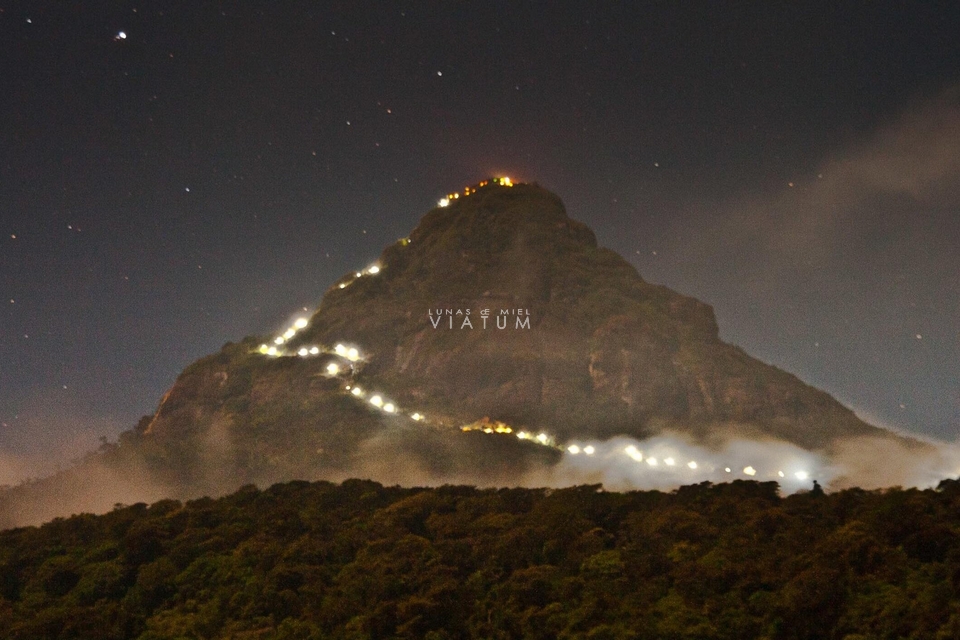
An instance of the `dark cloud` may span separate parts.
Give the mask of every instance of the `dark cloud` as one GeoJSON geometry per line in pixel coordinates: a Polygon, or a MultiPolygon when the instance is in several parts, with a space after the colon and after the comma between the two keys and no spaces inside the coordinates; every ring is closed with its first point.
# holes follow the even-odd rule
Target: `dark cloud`
{"type": "Polygon", "coordinates": [[[959,386],[960,372],[960,262],[960,90],[950,89],[934,99],[917,102],[868,137],[764,194],[746,193],[722,203],[688,210],[678,216],[661,252],[669,258],[647,275],[716,304],[722,334],[758,356],[799,374],[804,379],[827,389],[855,408],[866,407],[877,420],[952,440],[960,426],[959,386]]]}

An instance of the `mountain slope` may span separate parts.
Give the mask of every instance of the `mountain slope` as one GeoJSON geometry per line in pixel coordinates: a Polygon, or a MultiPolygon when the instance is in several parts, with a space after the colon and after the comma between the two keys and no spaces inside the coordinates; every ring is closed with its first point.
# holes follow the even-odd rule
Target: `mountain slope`
{"type": "MultiPolygon", "coordinates": [[[[315,313],[277,337],[249,337],[191,365],[180,375],[156,412],[87,465],[107,465],[110,478],[138,477],[151,496],[221,492],[251,481],[263,485],[287,479],[365,477],[400,483],[546,484],[567,443],[627,436],[640,439],[669,431],[706,446],[718,446],[732,437],[781,440],[811,451],[829,452],[838,442],[867,437],[920,448],[924,446],[866,424],[828,395],[722,341],[710,306],[646,281],[620,255],[598,246],[591,229],[568,217],[560,198],[539,186],[490,180],[448,199],[427,213],[409,236],[386,248],[375,265],[339,279],[325,294],[315,313]]],[[[31,496],[58,491],[53,480],[20,492],[31,496]]],[[[760,477],[778,477],[775,467],[760,477]]]]}
{"type": "Polygon", "coordinates": [[[438,434],[485,416],[535,431],[547,431],[561,442],[574,437],[647,436],[669,429],[707,440],[732,435],[769,435],[809,449],[823,449],[839,438],[887,434],[865,423],[833,398],[719,340],[711,307],[643,280],[625,259],[600,247],[589,228],[567,216],[560,198],[535,185],[488,185],[427,213],[410,237],[386,248],[372,273],[349,274],[329,288],[309,323],[281,346],[289,354],[321,344],[320,357],[269,357],[256,351],[257,340],[235,345],[190,367],[177,381],[144,435],[170,447],[199,436],[209,444],[238,447],[238,464],[261,465],[273,455],[290,461],[292,438],[306,458],[292,464],[310,466],[322,458],[335,467],[349,462],[344,453],[381,431],[385,418],[393,430],[410,429],[409,420],[372,411],[343,392],[344,378],[324,375],[331,361],[357,368],[350,381],[389,394],[399,407],[415,408],[431,417],[438,434]],[[362,364],[327,355],[334,344],[356,345],[364,356],[362,364]],[[523,313],[506,317],[501,330],[495,317],[503,310],[523,313]],[[483,309],[492,312],[483,329],[483,309]],[[303,443],[305,431],[316,439],[303,443]]]}

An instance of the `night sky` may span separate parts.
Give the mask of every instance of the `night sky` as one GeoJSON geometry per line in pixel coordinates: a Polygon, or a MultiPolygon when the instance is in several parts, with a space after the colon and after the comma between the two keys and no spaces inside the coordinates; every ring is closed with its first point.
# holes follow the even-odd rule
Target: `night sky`
{"type": "Polygon", "coordinates": [[[720,8],[719,3],[454,2],[0,2],[0,451],[0,484],[42,472],[118,434],[152,411],[184,366],[230,341],[283,327],[298,310],[313,308],[336,277],[372,262],[384,246],[407,234],[442,195],[495,174],[539,183],[563,197],[570,215],[593,227],[600,242],[628,258],[643,276],[714,305],[723,338],[827,391],[876,424],[953,441],[960,430],[960,18],[956,3],[761,3],[720,8]]]}

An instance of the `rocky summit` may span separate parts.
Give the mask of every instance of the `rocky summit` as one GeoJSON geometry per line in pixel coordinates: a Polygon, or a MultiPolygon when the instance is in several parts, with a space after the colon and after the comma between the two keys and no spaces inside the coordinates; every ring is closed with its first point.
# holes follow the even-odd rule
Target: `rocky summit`
{"type": "Polygon", "coordinates": [[[640,439],[669,431],[707,445],[730,437],[775,438],[814,451],[828,450],[836,440],[853,436],[895,437],[864,422],[830,396],[720,340],[712,307],[644,280],[629,262],[599,244],[589,227],[569,217],[559,197],[537,185],[492,178],[441,200],[408,236],[387,247],[375,264],[345,275],[328,289],[316,311],[279,335],[249,337],[191,365],[178,378],[155,412],[97,457],[122,476],[148,477],[164,495],[228,490],[247,482],[362,476],[389,482],[457,482],[510,484],[531,468],[554,465],[569,441],[625,435],[640,439]]]}
{"type": "MultiPolygon", "coordinates": [[[[326,292],[318,310],[277,345],[272,338],[251,338],[195,363],[181,375],[139,437],[169,450],[199,438],[205,446],[180,452],[218,448],[241,470],[293,464],[298,469],[348,466],[353,452],[374,435],[413,430],[418,448],[484,418],[532,433],[546,432],[553,441],[624,434],[642,438],[670,429],[703,440],[734,435],[769,435],[809,449],[823,449],[840,437],[886,433],[865,423],[832,397],[720,340],[714,314],[710,306],[644,280],[626,260],[598,244],[590,228],[569,217],[559,197],[535,184],[504,184],[492,179],[447,198],[426,214],[409,236],[386,248],[374,266],[344,276],[326,292]],[[378,392],[397,410],[391,415],[349,393],[351,387],[378,392]],[[336,353],[355,348],[354,360],[336,353]],[[408,420],[411,410],[429,420],[408,420]]],[[[446,461],[439,466],[476,465],[477,460],[446,461]]]]}

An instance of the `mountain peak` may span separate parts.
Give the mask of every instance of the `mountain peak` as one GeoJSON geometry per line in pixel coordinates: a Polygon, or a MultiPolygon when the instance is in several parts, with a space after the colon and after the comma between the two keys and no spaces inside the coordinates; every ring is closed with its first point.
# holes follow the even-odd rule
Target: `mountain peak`
{"type": "MultiPolygon", "coordinates": [[[[383,482],[500,484],[539,483],[566,455],[616,456],[612,464],[636,464],[641,451],[621,445],[620,435],[640,441],[666,432],[702,447],[715,448],[736,438],[776,439],[815,452],[826,452],[850,436],[895,440],[892,434],[868,425],[828,395],[720,340],[713,311],[707,304],[646,281],[617,253],[601,247],[589,227],[569,217],[559,197],[537,185],[488,180],[444,200],[425,214],[410,236],[386,247],[376,263],[343,276],[328,289],[316,311],[274,337],[249,337],[187,367],[155,411],[106,454],[111,477],[149,478],[179,495],[228,490],[247,482],[264,484],[292,478],[370,477],[383,482]]],[[[762,459],[742,466],[746,476],[784,477],[784,470],[764,468],[762,459]]],[[[690,459],[685,481],[714,478],[713,472],[690,459]]],[[[66,476],[42,486],[60,496],[72,481],[66,476]]]]}
{"type": "MultiPolygon", "coordinates": [[[[734,434],[766,434],[812,449],[826,447],[835,437],[878,432],[827,395],[719,340],[714,313],[708,305],[643,280],[632,265],[614,252],[597,246],[595,235],[586,225],[570,218],[560,198],[540,186],[495,177],[446,197],[425,215],[409,236],[386,248],[374,266],[344,276],[327,291],[319,308],[301,329],[291,329],[283,347],[271,354],[329,354],[334,345],[360,345],[358,359],[343,364],[359,385],[386,390],[397,406],[416,408],[444,427],[458,427],[484,418],[548,433],[558,441],[576,437],[648,436],[669,428],[701,439],[734,434]]],[[[260,362],[251,393],[273,376],[286,377],[290,364],[260,362]]],[[[323,358],[298,364],[305,376],[323,376],[323,358]]],[[[163,406],[150,431],[162,432],[163,406]]],[[[233,422],[249,419],[236,413],[233,422]]]]}

